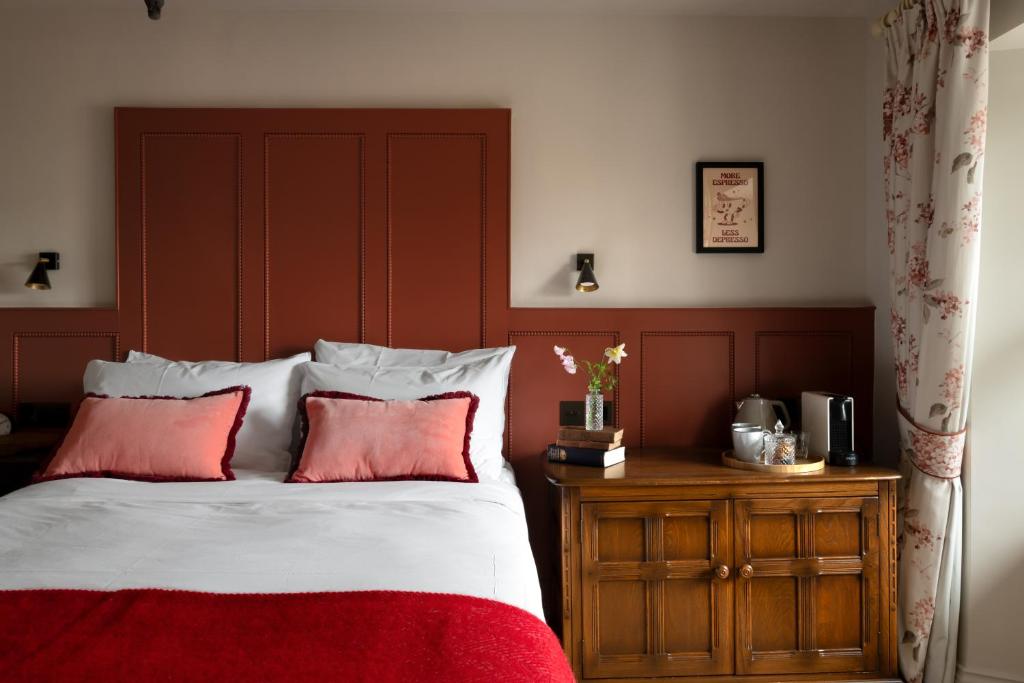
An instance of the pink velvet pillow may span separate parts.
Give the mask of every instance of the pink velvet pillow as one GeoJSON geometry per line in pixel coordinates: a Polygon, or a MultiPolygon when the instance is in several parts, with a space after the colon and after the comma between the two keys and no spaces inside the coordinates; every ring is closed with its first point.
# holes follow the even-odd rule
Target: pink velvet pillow
{"type": "Polygon", "coordinates": [[[238,386],[212,392],[192,398],[152,397],[128,397],[116,398],[95,394],[86,394],[71,427],[36,481],[78,477],[106,477],[147,481],[214,481],[235,479],[229,463],[234,452],[236,435],[242,424],[250,395],[250,388],[238,386]]]}
{"type": "Polygon", "coordinates": [[[469,447],[478,397],[469,392],[455,392],[413,400],[383,400],[341,392],[317,391],[301,397],[299,407],[303,422],[303,441],[300,458],[287,481],[308,483],[401,480],[430,480],[474,482],[478,479],[469,457],[469,447]]]}

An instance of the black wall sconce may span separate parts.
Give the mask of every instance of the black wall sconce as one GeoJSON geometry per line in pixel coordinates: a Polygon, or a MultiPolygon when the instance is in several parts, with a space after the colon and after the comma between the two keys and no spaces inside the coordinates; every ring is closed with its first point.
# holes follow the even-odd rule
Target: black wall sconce
{"type": "Polygon", "coordinates": [[[578,253],[576,267],[580,274],[577,280],[576,289],[581,292],[592,292],[600,288],[594,272],[594,253],[578,253]]]}
{"type": "Polygon", "coordinates": [[[60,265],[59,252],[39,252],[39,257],[29,277],[24,284],[28,288],[38,290],[51,290],[51,285],[47,271],[52,270],[58,270],[60,265]]]}
{"type": "Polygon", "coordinates": [[[164,0],[144,0],[147,7],[147,13],[149,18],[153,20],[159,20],[161,16],[161,12],[164,5],[164,0]]]}

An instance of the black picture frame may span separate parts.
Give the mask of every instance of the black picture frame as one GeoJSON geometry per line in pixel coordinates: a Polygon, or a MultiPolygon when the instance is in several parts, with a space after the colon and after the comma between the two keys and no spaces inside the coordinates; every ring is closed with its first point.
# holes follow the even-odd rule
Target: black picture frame
{"type": "Polygon", "coordinates": [[[697,253],[765,253],[764,217],[764,195],[765,177],[764,162],[759,161],[741,162],[700,161],[696,163],[696,184],[695,201],[696,209],[695,240],[697,253]],[[757,246],[706,246],[705,241],[705,224],[704,183],[705,169],[752,169],[756,170],[757,224],[757,246]]]}

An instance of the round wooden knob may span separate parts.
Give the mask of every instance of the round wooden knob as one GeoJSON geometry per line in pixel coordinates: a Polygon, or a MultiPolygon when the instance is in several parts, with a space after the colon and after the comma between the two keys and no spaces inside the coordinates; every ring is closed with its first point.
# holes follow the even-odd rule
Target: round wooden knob
{"type": "Polygon", "coordinates": [[[723,564],[718,566],[715,570],[715,575],[720,579],[725,579],[729,577],[730,571],[728,566],[723,564]]]}
{"type": "Polygon", "coordinates": [[[741,577],[748,579],[752,577],[754,573],[753,567],[749,564],[744,564],[739,570],[741,577]]]}

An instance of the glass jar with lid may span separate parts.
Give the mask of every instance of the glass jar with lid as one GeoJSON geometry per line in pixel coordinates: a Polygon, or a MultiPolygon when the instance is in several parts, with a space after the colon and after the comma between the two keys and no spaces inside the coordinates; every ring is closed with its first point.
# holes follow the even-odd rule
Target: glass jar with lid
{"type": "Polygon", "coordinates": [[[764,463],[768,465],[793,465],[796,461],[796,436],[791,433],[785,433],[783,424],[780,419],[775,425],[775,433],[766,433],[764,437],[764,463]]]}

